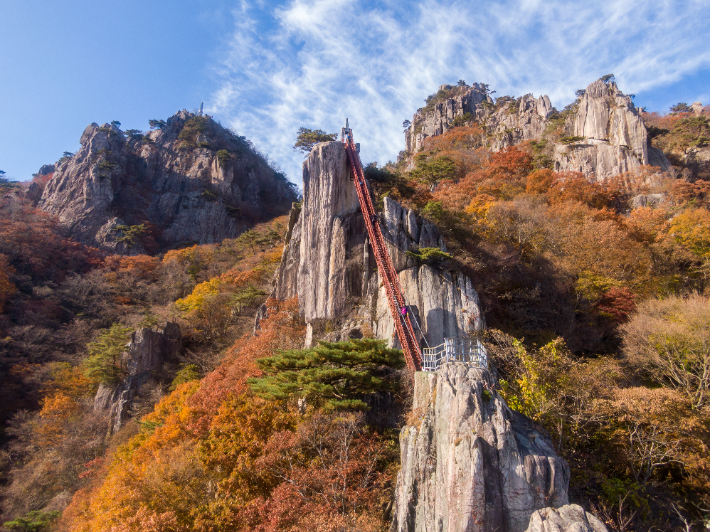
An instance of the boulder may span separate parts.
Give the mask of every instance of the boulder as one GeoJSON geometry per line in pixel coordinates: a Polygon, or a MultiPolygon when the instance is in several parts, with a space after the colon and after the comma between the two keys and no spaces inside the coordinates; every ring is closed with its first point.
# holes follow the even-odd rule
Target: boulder
{"type": "Polygon", "coordinates": [[[431,530],[446,532],[524,532],[528,527],[533,512],[548,507],[560,507],[568,504],[569,467],[563,459],[557,456],[548,438],[527,418],[511,410],[495,391],[490,373],[486,369],[451,363],[442,366],[437,373],[416,373],[415,378],[414,403],[411,422],[402,429],[400,436],[401,469],[398,475],[391,532],[408,532],[431,530]]]}
{"type": "Polygon", "coordinates": [[[571,504],[556,509],[552,508],[545,508],[534,512],[531,517],[529,525],[525,532],[607,532],[607,528],[600,520],[590,513],[585,512],[583,508],[577,505],[571,504]]]}

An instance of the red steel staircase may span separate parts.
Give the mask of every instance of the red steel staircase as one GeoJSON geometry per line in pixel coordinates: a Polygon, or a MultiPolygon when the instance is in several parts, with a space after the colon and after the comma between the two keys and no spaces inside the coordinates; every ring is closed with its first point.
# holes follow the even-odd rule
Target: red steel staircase
{"type": "Polygon", "coordinates": [[[344,144],[349,159],[351,171],[373,252],[377,263],[378,269],[386,291],[389,305],[399,341],[403,349],[408,367],[411,372],[422,371],[422,353],[408,313],[402,314],[402,310],[406,304],[401,289],[398,276],[389,254],[379,225],[378,220],[365,179],[358,153],[359,147],[354,143],[352,131],[349,127],[346,118],[346,127],[342,129],[341,139],[344,144]]]}

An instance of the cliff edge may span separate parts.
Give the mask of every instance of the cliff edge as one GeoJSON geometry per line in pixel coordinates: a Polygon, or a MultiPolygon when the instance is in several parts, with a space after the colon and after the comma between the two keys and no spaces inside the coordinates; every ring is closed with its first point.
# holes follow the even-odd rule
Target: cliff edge
{"type": "Polygon", "coordinates": [[[400,435],[401,463],[395,497],[394,517],[391,532],[437,531],[458,532],[522,532],[527,529],[533,512],[548,507],[560,507],[568,504],[569,466],[562,458],[558,457],[546,436],[537,431],[529,419],[511,410],[494,390],[492,377],[487,370],[458,364],[445,364],[435,373],[416,373],[414,400],[411,423],[403,428],[400,435]]]}
{"type": "MultiPolygon", "coordinates": [[[[338,141],[316,144],[303,165],[304,198],[301,207],[292,212],[289,240],[286,245],[272,296],[282,300],[297,296],[301,313],[309,327],[310,335],[321,336],[327,333],[332,341],[369,334],[396,343],[393,322],[375,260],[370,251],[367,232],[350,174],[344,145],[338,141]]],[[[421,328],[421,334],[431,346],[442,343],[444,337],[458,337],[482,329],[484,325],[478,296],[471,279],[443,264],[437,265],[424,264],[406,253],[425,247],[436,247],[447,250],[444,241],[435,225],[389,198],[385,198],[378,218],[408,306],[421,328]]]]}

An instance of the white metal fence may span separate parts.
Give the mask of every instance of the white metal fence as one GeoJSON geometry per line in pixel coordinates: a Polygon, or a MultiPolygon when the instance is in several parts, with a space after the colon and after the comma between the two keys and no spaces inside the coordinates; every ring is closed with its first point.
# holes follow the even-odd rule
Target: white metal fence
{"type": "Polygon", "coordinates": [[[479,339],[473,340],[466,338],[446,338],[443,344],[432,348],[424,348],[422,354],[422,371],[432,372],[437,371],[441,364],[449,362],[458,362],[487,369],[487,351],[479,339]]]}

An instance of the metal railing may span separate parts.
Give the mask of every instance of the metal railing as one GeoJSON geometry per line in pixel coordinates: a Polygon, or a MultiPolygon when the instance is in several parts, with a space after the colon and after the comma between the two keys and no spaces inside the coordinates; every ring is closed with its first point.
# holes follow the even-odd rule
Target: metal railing
{"type": "Polygon", "coordinates": [[[446,338],[443,344],[430,348],[424,348],[422,351],[422,371],[434,372],[438,370],[441,364],[449,362],[459,362],[469,365],[487,369],[487,353],[485,348],[479,339],[474,340],[467,338],[446,338]]]}

